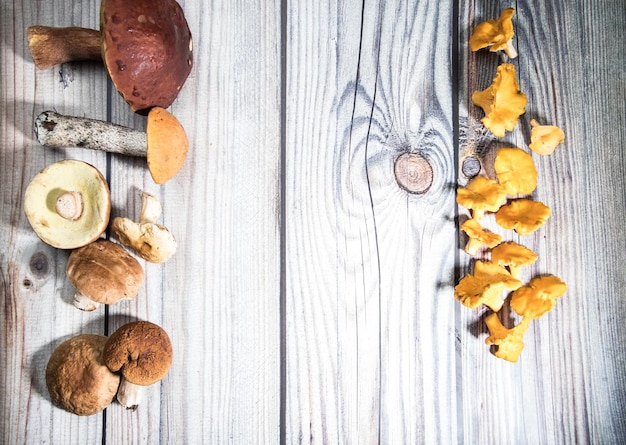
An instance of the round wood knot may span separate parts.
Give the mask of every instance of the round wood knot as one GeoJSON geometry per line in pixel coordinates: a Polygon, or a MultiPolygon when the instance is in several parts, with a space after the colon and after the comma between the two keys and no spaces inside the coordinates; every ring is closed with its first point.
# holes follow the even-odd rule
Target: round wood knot
{"type": "Polygon", "coordinates": [[[36,252],[31,258],[29,264],[30,270],[33,275],[38,279],[45,278],[49,274],[50,268],[48,259],[46,255],[41,252],[36,252]]]}
{"type": "Polygon", "coordinates": [[[433,181],[433,170],[431,165],[425,157],[417,153],[403,153],[395,160],[394,171],[396,180],[401,187],[408,192],[414,194],[423,194],[427,192],[431,186],[433,181]]]}
{"type": "Polygon", "coordinates": [[[468,178],[473,178],[478,175],[482,167],[480,161],[477,157],[473,156],[468,156],[463,160],[461,169],[464,176],[468,178]]]}

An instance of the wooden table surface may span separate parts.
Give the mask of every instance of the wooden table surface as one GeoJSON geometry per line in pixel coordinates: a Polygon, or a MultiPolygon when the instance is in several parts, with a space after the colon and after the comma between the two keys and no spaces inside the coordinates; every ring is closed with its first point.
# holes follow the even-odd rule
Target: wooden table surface
{"type": "Polygon", "coordinates": [[[194,39],[194,67],[171,110],[185,127],[191,147],[181,173],[163,185],[154,184],[143,160],[70,147],[54,150],[41,147],[33,136],[33,119],[44,110],[105,120],[143,130],[146,118],[132,113],[98,63],[69,63],[43,71],[35,68],[26,44],[26,29],[32,25],[99,27],[99,0],[1,0],[0,231],[0,442],[7,444],[186,443],[503,444],[626,444],[626,230],[625,7],[624,0],[564,1],[522,0],[511,2],[462,0],[326,1],[181,1],[194,39]],[[471,269],[472,259],[463,252],[465,236],[458,227],[469,212],[456,204],[456,188],[468,182],[460,166],[468,154],[478,155],[487,175],[497,147],[527,147],[531,118],[562,127],[567,137],[551,156],[532,155],[540,178],[532,198],[550,205],[552,216],[535,234],[514,238],[539,253],[538,261],[524,271],[524,279],[550,273],[564,279],[569,289],[550,313],[532,322],[518,363],[497,359],[486,344],[485,308],[468,309],[454,299],[454,285],[471,269]],[[101,169],[111,188],[112,216],[139,217],[141,191],[156,195],[165,209],[159,222],[171,229],[179,244],[175,257],[163,264],[142,262],[146,279],[137,299],[84,313],[70,304],[74,290],[65,273],[69,252],[42,243],[30,226],[23,210],[24,191],[34,175],[47,165],[63,159],[82,159],[101,169]],[[164,381],[147,388],[146,400],[133,412],[114,402],[103,413],[80,418],[53,405],[43,377],[49,356],[62,341],[82,333],[110,334],[122,324],[139,318],[165,327],[174,345],[173,366],[164,381]],[[471,92],[488,87],[503,56],[486,51],[470,52],[467,42],[473,27],[513,6],[517,76],[529,103],[515,130],[498,139],[482,128],[482,111],[470,103],[471,92]],[[397,185],[393,162],[404,152],[421,153],[433,167],[434,181],[427,193],[415,196],[397,185]]]}

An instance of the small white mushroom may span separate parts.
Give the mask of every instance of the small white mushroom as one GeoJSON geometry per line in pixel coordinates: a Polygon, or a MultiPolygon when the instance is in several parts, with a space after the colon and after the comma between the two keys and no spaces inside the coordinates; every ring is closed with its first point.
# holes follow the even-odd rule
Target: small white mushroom
{"type": "Polygon", "coordinates": [[[119,217],[114,218],[112,224],[112,230],[122,244],[135,250],[137,254],[147,261],[154,263],[163,263],[173,256],[176,250],[177,246],[176,240],[169,230],[165,227],[156,223],[157,218],[160,216],[162,209],[158,200],[151,194],[144,192],[142,194],[142,208],[140,217],[138,222],[133,221],[129,218],[119,217]]]}

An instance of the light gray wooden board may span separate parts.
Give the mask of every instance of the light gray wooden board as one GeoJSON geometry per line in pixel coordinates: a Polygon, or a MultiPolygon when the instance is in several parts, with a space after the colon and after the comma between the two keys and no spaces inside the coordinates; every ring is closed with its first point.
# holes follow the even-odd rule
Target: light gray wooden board
{"type": "Polygon", "coordinates": [[[625,333],[619,316],[624,310],[624,261],[626,257],[623,216],[626,204],[624,137],[625,120],[624,41],[609,44],[613,35],[624,33],[624,2],[594,2],[583,5],[566,2],[525,2],[467,2],[461,7],[460,110],[461,134],[470,136],[461,140],[461,153],[476,147],[489,163],[499,146],[516,146],[528,149],[531,118],[561,127],[566,132],[566,141],[550,156],[533,155],[539,174],[538,188],[532,197],[551,206],[552,215],[546,226],[533,235],[516,239],[538,252],[539,260],[525,275],[527,279],[540,274],[555,274],[568,283],[568,291],[551,313],[533,323],[525,337],[526,346],[518,363],[514,366],[482,356],[483,363],[477,364],[477,356],[484,345],[476,349],[474,335],[485,336],[473,321],[480,317],[471,311],[463,310],[464,323],[475,328],[463,335],[465,353],[460,367],[462,375],[474,375],[474,383],[461,385],[464,436],[469,442],[506,443],[621,443],[626,437],[625,333]],[[492,140],[475,131],[483,112],[470,104],[471,93],[489,85],[501,60],[494,54],[483,51],[471,54],[465,45],[474,24],[497,17],[502,9],[510,6],[517,8],[514,20],[519,57],[511,62],[516,65],[521,90],[529,97],[526,112],[515,131],[500,140],[492,140]]]}
{"type": "Polygon", "coordinates": [[[401,2],[389,3],[348,1],[344,2],[289,3],[288,15],[286,214],[287,285],[286,302],[287,319],[286,442],[345,443],[428,443],[453,441],[456,434],[456,400],[450,394],[455,385],[455,304],[452,294],[456,237],[454,217],[455,154],[452,137],[450,33],[452,6],[450,2],[401,2]],[[411,196],[398,187],[393,176],[394,159],[405,150],[423,153],[432,163],[436,180],[426,196],[411,196]]]}
{"type": "Polygon", "coordinates": [[[624,6],[615,0],[575,6],[560,2],[398,2],[382,5],[369,1],[306,5],[299,2],[249,4],[182,2],[194,34],[195,68],[172,110],[189,131],[192,148],[182,172],[165,186],[155,186],[141,161],[72,149],[45,151],[32,139],[32,120],[43,109],[104,119],[142,129],[146,120],[130,112],[97,64],[70,64],[43,72],[35,70],[24,43],[29,24],[97,26],[98,2],[2,2],[0,194],[2,321],[0,360],[1,441],[5,443],[88,443],[107,442],[142,443],[163,442],[304,443],[616,443],[625,442],[626,341],[619,317],[624,311],[624,212],[626,205],[624,138],[624,40],[624,6]],[[562,126],[568,139],[551,157],[535,157],[540,180],[534,196],[552,207],[552,219],[536,235],[517,239],[537,251],[541,259],[524,276],[553,272],[568,282],[569,290],[550,314],[531,325],[520,361],[514,365],[492,357],[484,341],[483,310],[472,311],[453,301],[452,286],[471,266],[456,226],[464,213],[453,201],[459,165],[468,148],[478,149],[489,160],[498,144],[525,146],[532,117],[562,126]],[[137,300],[110,307],[107,325],[103,310],[85,315],[69,305],[73,290],[64,277],[67,255],[40,242],[24,218],[20,200],[29,181],[44,166],[64,158],[84,159],[107,173],[112,189],[113,215],[138,216],[142,189],[157,195],[165,207],[162,220],[178,237],[179,253],[165,265],[146,264],[146,283],[137,300]],[[81,419],[52,406],[42,378],[46,361],[56,344],[80,332],[107,333],[133,318],[161,323],[172,336],[176,353],[171,373],[161,384],[149,388],[146,403],[133,413],[113,404],[105,414],[81,419]],[[500,60],[494,53],[470,53],[466,45],[472,26],[514,5],[518,76],[530,103],[518,129],[494,144],[480,127],[481,112],[469,102],[472,91],[488,86],[500,60]],[[393,159],[404,150],[421,151],[435,167],[435,184],[425,197],[409,196],[396,185],[392,175],[393,159]]]}

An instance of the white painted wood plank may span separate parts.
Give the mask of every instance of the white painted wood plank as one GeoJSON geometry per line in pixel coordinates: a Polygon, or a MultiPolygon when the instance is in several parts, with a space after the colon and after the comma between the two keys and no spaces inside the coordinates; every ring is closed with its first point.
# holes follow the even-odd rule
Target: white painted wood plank
{"type": "MultiPolygon", "coordinates": [[[[479,314],[466,310],[461,311],[462,322],[473,327],[468,331],[461,331],[463,347],[462,375],[480,375],[479,385],[462,384],[459,402],[464,413],[463,436],[465,442],[497,443],[619,443],[626,439],[626,424],[623,416],[626,385],[623,376],[625,358],[624,335],[618,315],[624,311],[622,265],[624,261],[623,215],[626,199],[622,142],[624,138],[624,100],[623,41],[612,47],[604,44],[624,27],[623,5],[613,2],[580,5],[528,1],[517,2],[514,20],[519,57],[512,62],[517,66],[521,90],[528,95],[529,103],[517,129],[500,141],[477,138],[472,142],[488,159],[499,145],[527,147],[531,118],[562,127],[567,139],[550,157],[534,156],[539,174],[539,185],[533,197],[552,207],[552,215],[546,226],[535,235],[518,239],[539,254],[539,259],[526,276],[552,273],[568,283],[568,291],[549,314],[534,323],[525,338],[526,346],[518,364],[496,363],[484,354],[486,332],[478,320],[479,314]]],[[[461,122],[467,125],[465,133],[471,135],[483,113],[469,102],[471,92],[489,85],[499,59],[496,55],[483,52],[471,54],[464,44],[475,24],[498,15],[508,4],[500,2],[464,2],[461,12],[461,80],[461,122]]]]}
{"type": "Polygon", "coordinates": [[[452,11],[450,3],[408,2],[393,5],[374,2],[343,2],[338,4],[289,4],[288,61],[286,222],[287,236],[287,407],[286,442],[343,443],[433,443],[434,439],[446,442],[455,436],[455,401],[447,396],[454,385],[454,303],[451,292],[454,269],[454,189],[448,185],[455,181],[454,151],[452,139],[450,45],[449,25],[452,11]],[[421,152],[432,162],[436,181],[425,196],[410,196],[396,184],[393,174],[394,159],[406,150],[421,152]]]}

